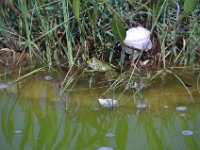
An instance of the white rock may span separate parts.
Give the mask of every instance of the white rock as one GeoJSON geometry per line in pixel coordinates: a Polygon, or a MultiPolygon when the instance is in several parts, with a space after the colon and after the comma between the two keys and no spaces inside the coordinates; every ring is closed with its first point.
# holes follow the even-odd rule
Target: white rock
{"type": "Polygon", "coordinates": [[[118,101],[117,100],[109,99],[103,99],[99,98],[98,100],[99,102],[103,107],[110,108],[115,106],[118,105],[118,101]]]}
{"type": "MultiPolygon", "coordinates": [[[[126,31],[126,37],[124,41],[123,40],[124,45],[128,45],[127,46],[143,50],[147,51],[151,49],[152,47],[152,43],[150,39],[150,31],[140,26],[136,27],[134,27],[129,29],[129,30],[126,31]]],[[[132,54],[133,52],[133,50],[127,47],[124,47],[125,52],[128,54],[132,54]]],[[[135,51],[134,52],[134,59],[135,59],[139,56],[139,52],[135,51]]]]}

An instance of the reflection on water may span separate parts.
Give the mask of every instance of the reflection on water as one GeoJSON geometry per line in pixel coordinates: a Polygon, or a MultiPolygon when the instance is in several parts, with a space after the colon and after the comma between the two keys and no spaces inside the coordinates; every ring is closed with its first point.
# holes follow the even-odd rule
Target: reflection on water
{"type": "Polygon", "coordinates": [[[84,149],[90,150],[107,148],[108,149],[128,150],[137,149],[137,150],[150,149],[156,150],[159,149],[200,149],[200,110],[199,93],[197,90],[196,76],[185,78],[193,87],[188,87],[192,94],[192,98],[178,80],[171,76],[156,81],[149,87],[141,91],[142,97],[142,104],[140,104],[140,98],[134,95],[133,91],[126,91],[122,96],[120,90],[114,91],[106,95],[103,94],[110,83],[109,81],[105,82],[99,77],[95,78],[91,75],[80,79],[72,89],[68,90],[62,95],[62,99],[59,100],[58,96],[60,85],[61,75],[52,75],[52,80],[45,80],[46,73],[36,75],[6,89],[0,90],[0,114],[1,118],[0,131],[0,149],[4,150],[15,149],[34,149],[38,150],[43,149],[79,150],[84,149]],[[113,109],[103,109],[98,103],[98,99],[104,96],[119,100],[120,106],[113,109]],[[136,108],[139,104],[147,107],[143,109],[136,108]]]}

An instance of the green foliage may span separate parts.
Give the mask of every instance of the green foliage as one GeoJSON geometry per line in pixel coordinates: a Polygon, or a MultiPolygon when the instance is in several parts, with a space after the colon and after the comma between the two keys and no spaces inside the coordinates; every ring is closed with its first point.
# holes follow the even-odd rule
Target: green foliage
{"type": "Polygon", "coordinates": [[[24,50],[29,52],[29,55],[32,59],[49,66],[64,64],[67,66],[72,66],[75,64],[82,65],[84,60],[80,57],[84,54],[108,61],[119,65],[121,60],[126,56],[122,51],[121,45],[119,45],[119,41],[122,42],[126,35],[126,29],[139,25],[143,26],[146,28],[151,29],[151,39],[154,39],[154,49],[151,51],[159,51],[162,56],[161,60],[164,67],[167,67],[168,59],[167,61],[166,53],[170,52],[170,63],[181,64],[193,63],[197,58],[197,50],[200,46],[198,41],[200,36],[198,27],[200,21],[198,16],[200,8],[199,1],[195,0],[185,0],[182,2],[179,0],[172,1],[168,0],[148,1],[150,0],[134,1],[125,0],[121,1],[111,0],[95,0],[91,1],[87,0],[83,1],[77,0],[66,1],[68,0],[54,0],[46,2],[45,0],[33,1],[29,4],[27,0],[14,2],[14,10],[17,9],[20,13],[18,17],[13,10],[13,8],[9,8],[9,5],[0,6],[0,28],[1,34],[0,39],[4,39],[2,45],[13,48],[15,51],[19,46],[20,52],[24,50]],[[10,40],[15,42],[14,46],[10,44],[10,40]]]}
{"type": "Polygon", "coordinates": [[[72,46],[72,39],[70,29],[70,27],[69,18],[70,20],[69,15],[69,11],[68,2],[65,1],[67,0],[62,0],[63,5],[61,6],[63,6],[64,22],[65,22],[64,26],[66,33],[67,48],[64,48],[64,50],[66,54],[68,59],[69,67],[72,67],[74,62],[73,61],[72,46]]]}
{"type": "Polygon", "coordinates": [[[80,20],[79,13],[80,15],[80,0],[73,0],[72,7],[73,12],[77,20],[80,20]]]}
{"type": "Polygon", "coordinates": [[[122,23],[117,17],[115,14],[114,16],[111,23],[111,28],[112,32],[116,39],[117,38],[121,43],[125,38],[126,36],[126,32],[124,27],[122,23]]]}
{"type": "Polygon", "coordinates": [[[98,0],[97,0],[93,9],[92,8],[91,20],[92,26],[95,31],[97,26],[99,14],[98,6],[99,4],[98,0]]]}
{"type": "Polygon", "coordinates": [[[184,0],[184,4],[183,8],[186,13],[188,13],[194,9],[197,3],[197,0],[184,0]]]}

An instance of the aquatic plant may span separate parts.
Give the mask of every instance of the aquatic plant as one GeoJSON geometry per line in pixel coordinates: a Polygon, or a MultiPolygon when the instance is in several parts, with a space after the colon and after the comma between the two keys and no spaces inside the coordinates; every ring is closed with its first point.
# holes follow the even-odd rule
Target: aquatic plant
{"type": "MultiPolygon", "coordinates": [[[[136,71],[147,74],[151,71],[163,69],[164,70],[170,66],[187,65],[193,65],[194,62],[199,62],[199,39],[200,35],[199,24],[199,1],[193,0],[191,3],[187,0],[182,1],[178,0],[172,1],[168,0],[148,1],[150,0],[135,1],[123,0],[119,1],[109,0],[95,0],[82,2],[78,0],[69,1],[65,0],[54,0],[50,2],[45,0],[29,2],[25,0],[20,1],[9,1],[11,5],[0,5],[0,49],[5,48],[9,48],[10,50],[20,54],[14,64],[18,64],[24,60],[36,64],[41,64],[51,69],[55,66],[62,66],[68,69],[69,73],[73,67],[81,70],[87,67],[87,63],[82,56],[86,54],[90,59],[94,57],[100,61],[114,64],[122,72],[132,69],[129,80],[130,82],[136,71]],[[147,48],[141,46],[137,46],[138,41],[134,41],[135,47],[135,57],[133,62],[123,50],[123,42],[129,46],[130,42],[126,37],[129,33],[129,29],[141,29],[149,35],[146,38],[148,43],[147,48]],[[151,49],[151,51],[145,51],[138,57],[137,49],[151,49]],[[144,30],[149,29],[150,31],[144,30]]],[[[121,85],[121,81],[128,78],[120,79],[121,75],[111,86],[115,89],[121,85]]],[[[66,77],[63,83],[68,83],[66,77]]],[[[124,50],[129,53],[128,48],[124,50]]]]}

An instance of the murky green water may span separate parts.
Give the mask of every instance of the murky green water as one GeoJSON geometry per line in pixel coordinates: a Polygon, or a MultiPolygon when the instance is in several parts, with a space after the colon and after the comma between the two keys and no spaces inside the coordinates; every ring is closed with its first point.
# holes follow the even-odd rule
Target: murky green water
{"type": "MultiPolygon", "coordinates": [[[[33,149],[38,150],[42,149],[51,150],[94,150],[98,149],[103,150],[108,150],[112,149],[117,150],[139,150],[150,149],[154,150],[169,149],[178,149],[182,150],[187,149],[197,150],[200,149],[200,95],[197,86],[197,73],[184,74],[181,78],[192,86],[188,88],[191,93],[191,96],[177,79],[170,74],[158,79],[150,86],[141,91],[138,96],[133,96],[133,90],[126,91],[122,96],[120,90],[114,91],[106,95],[102,95],[108,87],[106,86],[112,83],[108,81],[104,82],[102,77],[85,76],[81,78],[74,87],[66,90],[62,97],[58,97],[60,83],[64,76],[56,74],[52,74],[52,80],[43,80],[47,73],[42,73],[33,76],[18,84],[12,86],[4,90],[0,90],[0,150],[21,149],[33,149]],[[119,100],[120,105],[113,109],[106,109],[101,107],[98,103],[98,98],[104,96],[119,100]],[[141,103],[141,99],[146,105],[146,109],[144,110],[137,108],[137,104],[141,103]],[[179,106],[184,106],[182,111],[178,110],[179,106]]],[[[14,75],[1,76],[1,83],[9,81],[14,75]]]]}

